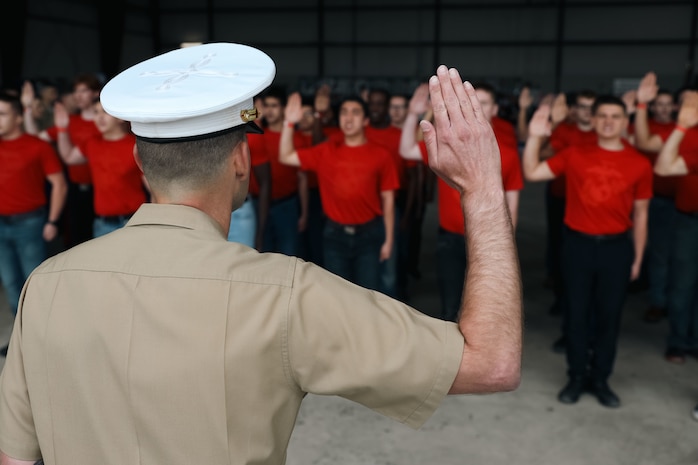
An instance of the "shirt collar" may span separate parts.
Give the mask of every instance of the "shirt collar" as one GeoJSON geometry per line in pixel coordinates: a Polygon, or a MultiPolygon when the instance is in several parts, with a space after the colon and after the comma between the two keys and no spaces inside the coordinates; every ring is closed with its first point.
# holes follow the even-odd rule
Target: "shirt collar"
{"type": "Polygon", "coordinates": [[[131,227],[149,225],[177,227],[214,233],[223,238],[227,238],[219,224],[212,218],[202,211],[197,208],[181,205],[144,203],[133,215],[126,225],[126,227],[131,227]]]}

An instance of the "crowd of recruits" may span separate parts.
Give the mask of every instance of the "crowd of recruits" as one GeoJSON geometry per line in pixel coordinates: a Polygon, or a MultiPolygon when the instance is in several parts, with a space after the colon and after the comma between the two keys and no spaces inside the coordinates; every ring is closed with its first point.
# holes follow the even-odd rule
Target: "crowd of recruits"
{"type": "MultiPolygon", "coordinates": [[[[695,115],[694,92],[684,92],[682,109],[675,123],[673,94],[657,89],[655,74],[647,74],[637,91],[621,100],[580,91],[569,109],[563,95],[541,102],[529,125],[527,112],[534,102],[526,88],[520,93],[517,128],[497,117],[496,91],[487,84],[476,85],[477,94],[498,141],[502,163],[503,185],[514,226],[523,182],[517,147],[524,140],[523,172],[529,181],[553,180],[548,184],[549,255],[557,303],[563,314],[563,332],[570,378],[558,399],[572,404],[589,387],[604,405],[615,406],[620,402],[607,383],[613,367],[621,311],[628,280],[639,277],[643,256],[647,256],[651,304],[645,318],[653,322],[668,312],[671,330],[665,358],[679,364],[698,351],[696,229],[698,206],[695,115]],[[628,115],[635,111],[635,124],[628,127],[628,115]],[[649,217],[649,243],[645,252],[649,217]]],[[[248,136],[253,172],[248,202],[231,216],[231,238],[261,250],[301,255],[356,283],[405,299],[408,268],[415,272],[425,193],[425,145],[419,141],[418,120],[430,112],[427,88],[421,85],[410,99],[381,90],[341,101],[334,115],[329,88],[322,86],[311,103],[294,94],[287,101],[284,91],[273,87],[254,101],[263,118],[264,134],[248,136]]],[[[20,99],[7,92],[0,103],[10,114],[2,134],[3,171],[9,181],[3,184],[2,219],[22,222],[33,215],[48,219],[40,225],[42,240],[54,239],[67,183],[66,247],[121,227],[147,197],[147,188],[132,156],[133,138],[124,122],[105,114],[98,101],[99,81],[92,75],[77,76],[73,87],[74,111],[59,101],[54,107],[53,126],[43,129],[31,112],[37,108],[31,84],[25,84],[20,99]],[[69,184],[63,180],[62,167],[47,144],[40,144],[22,129],[54,144],[67,168],[69,184]],[[11,154],[32,152],[35,163],[13,168],[11,154]],[[52,184],[51,201],[45,210],[44,178],[52,184]]],[[[437,271],[443,318],[453,320],[458,307],[465,268],[463,222],[457,192],[439,180],[437,271]]],[[[45,255],[44,251],[29,260],[17,245],[15,267],[3,260],[2,277],[14,311],[24,278],[45,255]]]]}

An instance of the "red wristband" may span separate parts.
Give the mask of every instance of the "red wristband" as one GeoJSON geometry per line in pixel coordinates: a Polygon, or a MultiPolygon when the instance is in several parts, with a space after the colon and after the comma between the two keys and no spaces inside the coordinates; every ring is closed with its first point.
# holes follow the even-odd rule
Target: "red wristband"
{"type": "Polygon", "coordinates": [[[64,133],[68,131],[67,127],[60,127],[56,126],[56,129],[57,133],[64,133]]]}
{"type": "Polygon", "coordinates": [[[295,127],[295,123],[289,122],[291,121],[286,121],[285,123],[287,127],[292,128],[294,128],[295,127]]]}
{"type": "Polygon", "coordinates": [[[647,103],[637,103],[636,105],[636,109],[646,109],[647,107],[647,103]]]}
{"type": "Polygon", "coordinates": [[[687,130],[688,129],[684,127],[677,124],[676,123],[675,129],[685,134],[687,130]]]}

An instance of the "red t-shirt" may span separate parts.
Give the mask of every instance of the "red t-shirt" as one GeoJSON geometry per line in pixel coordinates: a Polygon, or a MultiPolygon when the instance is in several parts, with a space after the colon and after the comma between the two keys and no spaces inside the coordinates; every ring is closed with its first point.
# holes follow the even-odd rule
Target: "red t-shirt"
{"type": "Polygon", "coordinates": [[[504,119],[494,116],[491,121],[492,127],[500,146],[505,145],[518,150],[518,138],[513,124],[504,119]]]}
{"type": "MultiPolygon", "coordinates": [[[[78,146],[82,145],[89,139],[97,137],[101,137],[101,134],[93,121],[84,119],[79,115],[70,115],[69,119],[68,134],[73,145],[78,146]]],[[[68,166],[68,176],[71,182],[78,184],[91,184],[92,182],[89,168],[86,163],[78,165],[72,165],[68,166]]],[[[47,133],[53,141],[57,141],[58,133],[56,126],[47,129],[47,133]]]]}
{"type": "MultiPolygon", "coordinates": [[[[406,174],[405,170],[408,166],[406,160],[400,156],[399,149],[402,130],[394,126],[389,126],[385,128],[375,128],[368,125],[365,129],[365,136],[369,142],[382,146],[390,152],[397,170],[401,189],[406,185],[406,174]]],[[[415,166],[414,164],[410,164],[409,166],[415,166]]]]}
{"type": "Polygon", "coordinates": [[[87,159],[94,185],[94,210],[97,215],[103,216],[126,215],[134,213],[146,200],[145,194],[142,183],[141,172],[135,162],[133,155],[133,148],[135,144],[135,137],[128,133],[125,137],[114,141],[105,140],[101,137],[88,140],[78,147],[87,159]]]}
{"type": "Polygon", "coordinates": [[[332,220],[338,223],[348,225],[363,224],[382,214],[381,192],[397,189],[399,185],[396,169],[390,153],[383,148],[369,142],[359,146],[349,146],[328,141],[313,147],[297,149],[302,169],[316,171],[318,176],[320,195],[324,212],[332,220]]]}
{"type": "Polygon", "coordinates": [[[634,201],[652,198],[652,167],[647,159],[627,143],[621,151],[609,151],[597,146],[569,147],[546,161],[554,175],[565,174],[567,181],[566,204],[564,223],[572,229],[583,233],[598,235],[623,233],[632,227],[631,215],[634,201]]]}
{"type": "MultiPolygon", "coordinates": [[[[464,234],[465,228],[459,192],[450,186],[438,176],[438,196],[439,226],[447,231],[458,234],[464,234]]],[[[521,165],[517,149],[504,144],[498,143],[501,157],[502,178],[504,191],[518,191],[522,189],[524,185],[521,165]]],[[[420,141],[419,146],[424,163],[428,166],[428,158],[425,141],[420,141]]]]}
{"type": "Polygon", "coordinates": [[[698,128],[691,128],[687,132],[679,148],[679,153],[684,160],[689,170],[689,175],[678,177],[677,187],[675,199],[676,208],[681,212],[690,213],[698,212],[698,128]]]}
{"type": "Polygon", "coordinates": [[[0,215],[11,215],[31,212],[46,205],[45,184],[47,175],[61,172],[62,164],[52,145],[26,133],[17,138],[12,140],[0,140],[0,215]]]}
{"type": "Polygon", "coordinates": [[[297,168],[280,163],[279,158],[279,149],[281,132],[276,132],[267,128],[262,136],[264,142],[264,146],[269,159],[271,171],[271,200],[278,200],[297,193],[298,188],[298,179],[297,168]]]}
{"type": "MultiPolygon", "coordinates": [[[[269,162],[269,160],[262,135],[258,134],[247,134],[247,139],[250,155],[251,167],[253,168],[269,162]]],[[[255,197],[259,195],[259,185],[256,178],[253,173],[251,173],[249,185],[249,193],[255,197]]]]}
{"type": "MultiPolygon", "coordinates": [[[[596,145],[597,139],[596,131],[582,131],[576,124],[563,122],[557,126],[551,135],[549,142],[555,154],[569,147],[574,146],[596,145]]],[[[550,190],[551,195],[555,197],[564,198],[566,194],[566,184],[564,175],[551,181],[550,190]]]]}
{"type": "MultiPolygon", "coordinates": [[[[673,198],[675,195],[679,178],[674,176],[659,176],[655,172],[653,182],[654,195],[673,198]]],[[[664,123],[660,123],[650,119],[648,123],[650,134],[656,134],[665,142],[673,131],[675,127],[675,122],[664,123]]],[[[640,152],[648,158],[653,166],[655,164],[658,156],[658,152],[647,152],[640,150],[640,152]]],[[[634,125],[630,125],[628,129],[628,134],[634,134],[634,125]]]]}

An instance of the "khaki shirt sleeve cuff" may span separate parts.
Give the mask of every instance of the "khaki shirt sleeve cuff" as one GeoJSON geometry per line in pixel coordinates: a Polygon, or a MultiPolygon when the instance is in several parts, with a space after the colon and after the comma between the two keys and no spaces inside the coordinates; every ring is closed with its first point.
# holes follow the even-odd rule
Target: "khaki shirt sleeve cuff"
{"type": "Polygon", "coordinates": [[[462,334],[458,328],[457,324],[450,322],[444,322],[444,333],[443,355],[442,362],[434,378],[434,383],[421,405],[410,414],[403,422],[405,424],[415,429],[419,429],[431,416],[441,403],[444,398],[448,393],[455,379],[461,364],[464,346],[464,340],[462,334]]]}

